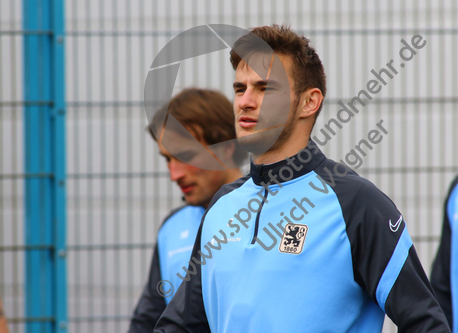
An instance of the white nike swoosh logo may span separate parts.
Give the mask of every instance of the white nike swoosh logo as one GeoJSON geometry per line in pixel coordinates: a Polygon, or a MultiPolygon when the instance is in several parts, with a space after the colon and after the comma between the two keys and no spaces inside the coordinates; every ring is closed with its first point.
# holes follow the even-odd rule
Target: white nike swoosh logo
{"type": "Polygon", "coordinates": [[[403,219],[402,214],[398,220],[397,220],[395,224],[392,224],[391,222],[391,218],[389,221],[390,230],[393,232],[397,232],[400,226],[403,219]]]}

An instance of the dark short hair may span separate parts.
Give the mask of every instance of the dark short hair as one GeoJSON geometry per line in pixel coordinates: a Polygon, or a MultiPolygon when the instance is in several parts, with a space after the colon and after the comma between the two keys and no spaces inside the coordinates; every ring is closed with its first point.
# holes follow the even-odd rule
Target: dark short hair
{"type": "MultiPolygon", "coordinates": [[[[293,69],[291,74],[295,83],[295,94],[298,95],[311,88],[319,88],[324,97],[326,94],[326,77],[322,63],[314,48],[310,44],[309,39],[292,31],[288,26],[274,24],[271,26],[266,26],[253,28],[249,34],[243,36],[236,41],[230,53],[230,61],[235,71],[244,56],[259,52],[272,52],[254,41],[258,37],[265,41],[275,53],[290,56],[293,62],[293,69]]],[[[317,118],[322,108],[321,104],[314,119],[317,118]]]]}
{"type": "MultiPolygon", "coordinates": [[[[220,92],[214,90],[195,88],[187,88],[172,98],[168,104],[161,107],[155,114],[148,128],[148,130],[154,140],[158,141],[154,133],[160,133],[164,125],[165,114],[168,112],[174,116],[182,125],[186,127],[197,140],[204,140],[207,144],[211,145],[234,139],[236,138],[235,127],[235,119],[232,104],[225,95],[220,92]]],[[[246,158],[246,153],[236,143],[236,150],[233,155],[236,166],[246,158]]]]}

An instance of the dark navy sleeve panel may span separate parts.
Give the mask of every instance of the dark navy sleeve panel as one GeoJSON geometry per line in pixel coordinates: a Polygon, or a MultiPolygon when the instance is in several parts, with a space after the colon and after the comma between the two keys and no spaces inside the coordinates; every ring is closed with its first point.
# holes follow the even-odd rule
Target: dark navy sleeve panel
{"type": "MultiPolygon", "coordinates": [[[[410,329],[409,323],[413,322],[417,325],[433,325],[437,324],[444,332],[448,332],[448,326],[435,298],[421,265],[416,255],[403,218],[392,201],[369,181],[350,171],[345,175],[336,175],[335,171],[335,161],[328,160],[317,172],[322,178],[330,184],[337,196],[341,206],[347,229],[347,235],[350,241],[354,275],[354,279],[369,295],[376,304],[405,328],[399,332],[416,332],[410,329]],[[419,303],[426,307],[421,314],[415,309],[415,303],[419,303]],[[392,299],[397,299],[396,307],[392,299]]],[[[339,167],[338,172],[343,173],[343,167],[339,167]]]]}
{"type": "MultiPolygon", "coordinates": [[[[160,318],[154,330],[155,333],[210,333],[210,330],[203,302],[202,294],[201,273],[201,265],[195,264],[190,265],[185,279],[181,284],[173,298],[160,318]]],[[[202,219],[191,256],[201,261],[202,259],[199,253],[201,249],[201,237],[203,224],[207,213],[216,202],[223,196],[242,186],[250,177],[248,175],[239,179],[232,183],[224,185],[215,195],[212,199],[202,219]]]]}
{"type": "MultiPolygon", "coordinates": [[[[329,159],[324,166],[316,172],[334,189],[340,203],[347,228],[347,235],[350,241],[355,281],[360,285],[383,310],[383,300],[377,300],[377,289],[381,278],[386,268],[389,263],[405,227],[404,221],[399,221],[401,215],[388,197],[367,180],[350,171],[345,176],[339,176],[334,172],[335,162],[329,159]],[[390,228],[390,222],[393,226],[394,233],[390,228]]],[[[342,172],[344,167],[338,167],[338,171],[342,172]]]]}
{"type": "MultiPolygon", "coordinates": [[[[201,275],[201,265],[195,265],[188,268],[189,275],[186,275],[185,279],[181,284],[176,293],[163,313],[154,329],[154,333],[210,333],[210,330],[204,308],[202,296],[201,275]]],[[[202,230],[202,225],[201,223],[196,239],[193,251],[192,256],[196,258],[201,258],[197,251],[200,251],[201,234],[202,230]]]]}
{"type": "Polygon", "coordinates": [[[148,281],[145,286],[130,323],[129,333],[143,333],[152,332],[159,318],[166,307],[165,299],[157,291],[157,285],[161,279],[159,263],[158,248],[157,244],[156,244],[150,269],[148,281]]]}
{"type": "Polygon", "coordinates": [[[451,280],[450,281],[451,273],[451,262],[452,240],[452,231],[451,222],[452,217],[450,213],[450,203],[452,194],[455,190],[458,191],[458,175],[454,180],[451,185],[444,203],[443,214],[443,222],[441,240],[435,260],[433,264],[431,276],[431,283],[437,298],[448,320],[451,327],[453,328],[453,322],[451,280]]]}
{"type": "Polygon", "coordinates": [[[386,313],[398,327],[398,332],[403,333],[429,333],[450,332],[447,320],[435,297],[427,277],[423,270],[415,250],[414,245],[409,250],[409,255],[386,301],[386,313]]]}

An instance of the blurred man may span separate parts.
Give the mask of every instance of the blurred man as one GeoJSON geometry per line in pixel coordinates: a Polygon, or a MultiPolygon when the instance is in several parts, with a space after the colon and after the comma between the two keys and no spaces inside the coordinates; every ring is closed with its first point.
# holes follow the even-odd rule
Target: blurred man
{"type": "Polygon", "coordinates": [[[3,305],[1,299],[0,300],[0,333],[7,333],[9,332],[5,315],[3,308],[3,305]]]}
{"type": "Polygon", "coordinates": [[[447,318],[450,325],[454,332],[458,332],[458,325],[455,323],[458,318],[458,238],[458,175],[451,184],[444,206],[443,225],[441,241],[433,267],[431,278],[431,283],[441,306],[447,318]]]}
{"type": "MultiPolygon", "coordinates": [[[[205,162],[212,163],[200,155],[209,153],[204,147],[222,142],[235,139],[234,119],[232,105],[224,95],[216,91],[191,88],[183,91],[173,98],[168,105],[160,109],[155,115],[148,131],[157,143],[161,154],[166,159],[171,179],[180,187],[187,205],[173,210],[165,219],[159,232],[147,283],[135,310],[131,322],[129,333],[151,332],[160,316],[173,295],[173,290],[177,290],[181,281],[176,275],[187,264],[203,214],[213,196],[222,185],[234,181],[242,176],[239,169],[207,170],[192,166],[200,163],[206,168],[205,162]],[[172,125],[166,128],[171,132],[164,132],[162,119],[166,119],[167,109],[169,113],[167,123],[172,125]],[[166,134],[172,139],[167,148],[173,149],[173,154],[162,145],[166,140],[166,134]],[[189,139],[182,131],[181,125],[194,136],[189,139]],[[172,115],[180,124],[172,122],[172,115]],[[159,138],[153,133],[161,133],[159,138]]],[[[224,147],[226,155],[233,165],[239,165],[246,154],[232,142],[224,147]]]]}
{"type": "Polygon", "coordinates": [[[310,134],[321,107],[326,90],[324,69],[318,56],[305,37],[299,36],[286,27],[257,27],[234,43],[231,53],[231,62],[235,70],[234,103],[237,136],[242,147],[252,152],[251,173],[232,184],[223,186],[213,199],[203,218],[189,264],[188,275],[158,322],[154,332],[230,333],[235,332],[345,332],[362,333],[381,332],[386,313],[398,327],[400,332],[450,332],[446,319],[435,297],[417,256],[402,216],[389,198],[368,181],[326,157],[310,139],[310,134]],[[282,125],[284,129],[267,152],[265,142],[277,137],[269,129],[276,129],[270,121],[277,118],[273,112],[289,115],[282,125]],[[267,42],[273,52],[252,49],[257,36],[267,42]],[[234,235],[235,241],[228,242],[226,234],[234,235]],[[217,242],[221,248],[215,249],[208,245],[217,242]]]}

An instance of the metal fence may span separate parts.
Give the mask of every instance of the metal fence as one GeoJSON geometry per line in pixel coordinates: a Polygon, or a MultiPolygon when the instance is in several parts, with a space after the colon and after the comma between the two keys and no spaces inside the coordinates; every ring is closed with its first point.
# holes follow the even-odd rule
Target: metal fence
{"type": "MultiPolygon", "coordinates": [[[[328,79],[328,92],[324,108],[312,134],[324,139],[321,131],[341,107],[339,102],[346,104],[361,92],[382,68],[388,69],[392,77],[382,73],[385,82],[380,91],[362,99],[365,105],[354,103],[360,112],[341,128],[333,126],[335,135],[327,130],[330,139],[323,149],[330,159],[341,160],[382,120],[387,132],[380,143],[360,154],[362,165],[357,171],[372,181],[393,199],[404,216],[425,270],[429,273],[441,230],[442,204],[448,184],[458,171],[458,68],[456,64],[458,45],[458,4],[454,0],[430,1],[292,1],[139,1],[103,0],[65,1],[63,44],[65,48],[65,109],[66,156],[65,209],[66,251],[59,257],[57,248],[32,249],[30,235],[39,235],[47,229],[38,223],[34,229],[25,222],[28,211],[25,193],[34,193],[26,185],[32,176],[28,171],[33,139],[27,135],[31,109],[57,116],[59,111],[54,104],[30,103],[24,84],[35,56],[44,51],[38,48],[27,55],[27,35],[50,40],[50,49],[55,46],[56,33],[43,28],[41,33],[27,31],[26,17],[49,1],[22,1],[37,5],[24,10],[20,2],[0,0],[0,259],[0,294],[13,332],[49,332],[53,329],[72,332],[122,332],[127,330],[129,318],[146,280],[157,230],[164,216],[181,202],[179,190],[168,180],[166,169],[145,129],[147,121],[142,106],[144,81],[154,56],[178,33],[194,26],[211,23],[223,23],[246,28],[275,23],[286,23],[309,36],[324,64],[328,79]],[[39,252],[67,262],[66,293],[58,293],[67,303],[67,314],[57,314],[50,310],[49,316],[31,317],[29,302],[38,306],[51,296],[46,294],[26,295],[31,278],[27,273],[43,263],[43,256],[30,257],[39,252]],[[399,54],[403,39],[411,45],[413,35],[421,35],[426,43],[410,61],[403,61],[399,54]],[[393,71],[386,65],[392,60],[393,71]]],[[[228,61],[228,52],[221,51],[182,62],[175,90],[179,90],[189,85],[220,89],[231,99],[233,72],[228,61]]],[[[51,262],[52,277],[62,276],[51,262]]],[[[396,331],[388,322],[383,332],[396,331]]],[[[38,134],[46,132],[46,128],[34,127],[38,134]]],[[[34,198],[42,196],[39,187],[34,198]]],[[[47,65],[57,66],[55,59],[47,65]]]]}
{"type": "Polygon", "coordinates": [[[25,325],[16,318],[24,318],[24,283],[25,279],[24,262],[25,257],[22,252],[13,248],[24,244],[24,218],[23,206],[24,191],[23,132],[22,125],[23,119],[22,63],[22,35],[17,32],[22,30],[21,21],[21,3],[7,3],[1,0],[0,5],[0,147],[1,154],[0,165],[0,265],[0,296],[3,300],[6,314],[9,318],[10,328],[13,332],[22,332],[25,325]]]}

